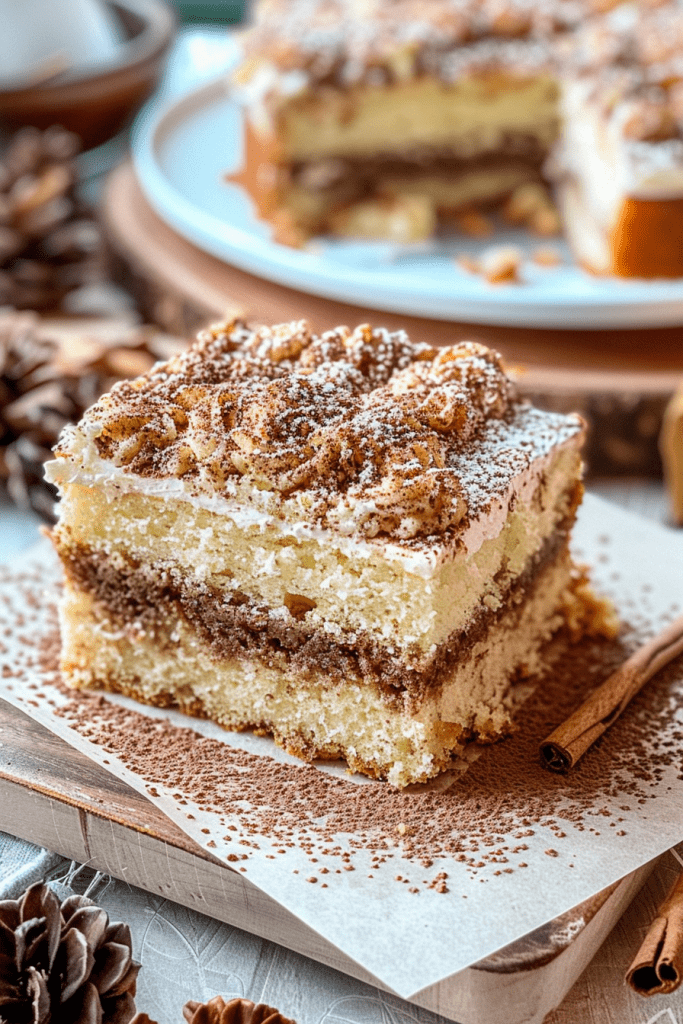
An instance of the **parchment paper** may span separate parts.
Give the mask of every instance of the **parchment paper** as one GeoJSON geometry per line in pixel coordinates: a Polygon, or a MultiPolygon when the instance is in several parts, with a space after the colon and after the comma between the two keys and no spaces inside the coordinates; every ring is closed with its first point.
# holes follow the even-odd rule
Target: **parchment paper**
{"type": "MultiPolygon", "coordinates": [[[[559,845],[554,830],[542,822],[532,822],[524,853],[525,869],[506,873],[490,863],[474,873],[456,859],[438,860],[430,869],[402,860],[399,836],[388,863],[371,868],[369,852],[354,852],[355,871],[332,871],[324,877],[328,888],[305,881],[319,867],[298,844],[272,859],[273,844],[267,833],[256,837],[259,849],[248,848],[248,859],[241,862],[246,877],[357,962],[398,995],[408,998],[487,956],[580,903],[683,839],[683,779],[679,759],[653,778],[650,798],[639,803],[626,793],[601,794],[594,828],[580,828],[563,821],[565,836],[559,845]],[[438,870],[448,874],[448,893],[439,893],[424,885],[438,870]],[[423,888],[416,894],[394,879],[402,871],[423,888]]],[[[228,806],[219,814],[203,811],[184,794],[169,790],[137,774],[54,715],[54,709],[68,700],[47,682],[36,652],[36,638],[52,629],[59,574],[54,555],[46,545],[18,563],[0,587],[0,695],[148,797],[201,846],[223,860],[236,848],[222,838],[232,817],[228,806]],[[39,598],[17,583],[19,573],[33,575],[39,598]]],[[[592,563],[595,588],[612,597],[622,618],[632,626],[632,640],[641,642],[683,611],[683,540],[672,531],[655,526],[593,497],[586,497],[575,531],[574,547],[577,558],[592,563]]],[[[194,728],[198,733],[288,764],[297,763],[265,738],[227,732],[214,725],[171,712],[134,705],[145,714],[194,728]]],[[[669,673],[670,725],[655,740],[663,745],[675,743],[683,722],[683,665],[669,673]]],[[[354,837],[341,836],[340,845],[347,846],[354,837]]],[[[525,818],[525,807],[519,807],[520,825],[525,818]]],[[[493,756],[487,747],[480,756],[493,756]]],[[[517,826],[509,831],[512,843],[517,826]]]]}

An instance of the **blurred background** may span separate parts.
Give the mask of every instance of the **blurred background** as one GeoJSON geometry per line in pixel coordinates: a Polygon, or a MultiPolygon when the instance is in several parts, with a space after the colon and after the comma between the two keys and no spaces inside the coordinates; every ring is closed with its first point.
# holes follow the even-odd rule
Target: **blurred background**
{"type": "Polygon", "coordinates": [[[175,0],[174,5],[178,12],[179,17],[182,23],[215,23],[234,24],[238,23],[243,19],[246,0],[175,0]]]}

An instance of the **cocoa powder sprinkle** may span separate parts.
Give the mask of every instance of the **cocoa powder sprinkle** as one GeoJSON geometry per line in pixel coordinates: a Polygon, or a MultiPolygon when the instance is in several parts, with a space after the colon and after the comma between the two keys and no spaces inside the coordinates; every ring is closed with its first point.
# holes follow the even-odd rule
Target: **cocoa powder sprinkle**
{"type": "MultiPolygon", "coordinates": [[[[617,641],[587,640],[570,652],[560,668],[547,678],[523,708],[523,729],[493,747],[486,748],[479,759],[444,793],[416,787],[411,791],[399,791],[379,782],[356,785],[305,764],[293,766],[231,748],[219,741],[112,704],[100,694],[81,692],[59,711],[79,733],[117,757],[142,777],[184,793],[191,800],[204,793],[207,808],[237,816],[241,827],[254,826],[277,845],[291,834],[306,838],[298,844],[318,851],[340,834],[355,836],[358,848],[385,855],[388,849],[425,867],[446,857],[465,861],[471,873],[490,865],[508,862],[506,840],[519,818],[520,808],[534,825],[548,827],[556,820],[588,828],[597,803],[621,790],[646,803],[654,794],[654,784],[661,770],[680,761],[675,748],[683,743],[683,727],[674,727],[675,746],[655,743],[669,721],[670,682],[683,671],[683,658],[669,666],[636,700],[610,732],[571,776],[549,777],[534,757],[538,740],[553,722],[560,721],[590,685],[587,666],[599,664],[605,675],[624,658],[624,646],[617,641]],[[399,823],[411,831],[409,843],[397,838],[399,823]]],[[[343,870],[353,870],[352,851],[342,858],[343,870]]],[[[559,842],[567,835],[562,828],[553,832],[559,842]]],[[[438,873],[436,888],[445,881],[445,873],[438,873]]],[[[549,848],[546,855],[556,857],[560,852],[549,848]]]]}
{"type": "Polygon", "coordinates": [[[237,319],[201,333],[188,351],[133,380],[120,382],[88,410],[77,427],[66,427],[54,454],[70,463],[64,472],[106,473],[178,481],[192,492],[233,500],[279,517],[370,538],[381,534],[412,544],[446,538],[489,505],[516,474],[583,429],[580,418],[540,412],[521,404],[496,352],[470,341],[439,349],[412,340],[403,332],[362,324],[352,331],[342,326],[317,336],[305,321],[252,329],[237,319]]]}
{"type": "MultiPolygon", "coordinates": [[[[19,576],[3,569],[0,584],[5,584],[2,618],[14,622],[20,607],[28,618],[43,622],[39,630],[28,620],[20,660],[2,664],[3,677],[13,679],[26,694],[29,673],[39,671],[41,692],[57,692],[68,701],[54,712],[80,734],[144,779],[148,787],[173,793],[179,804],[193,802],[223,817],[223,828],[243,843],[255,835],[268,841],[270,855],[284,856],[294,845],[316,860],[316,877],[352,871],[357,854],[369,855],[366,863],[374,869],[393,862],[395,875],[439,893],[448,892],[446,861],[459,861],[472,878],[526,867],[528,862],[514,857],[529,848],[522,840],[540,829],[550,829],[555,842],[547,856],[573,855],[567,828],[596,832],[593,824],[621,822],[617,809],[638,806],[646,813],[664,771],[673,768],[683,781],[679,752],[683,745],[683,724],[670,714],[683,674],[683,657],[676,660],[654,678],[570,776],[550,776],[536,759],[537,744],[591,689],[621,663],[639,639],[632,631],[625,640],[587,639],[572,648],[526,702],[518,719],[520,726],[507,740],[483,749],[480,757],[445,792],[417,786],[401,791],[375,781],[356,784],[303,763],[290,765],[240,750],[194,731],[112,703],[101,693],[67,690],[58,674],[59,643],[52,589],[49,606],[50,628],[45,630],[45,581],[40,572],[19,576]],[[608,803],[620,794],[629,800],[610,810],[608,803]]],[[[253,842],[225,859],[245,864],[253,854],[253,842]]],[[[628,831],[621,827],[609,834],[623,838],[628,831]]]]}

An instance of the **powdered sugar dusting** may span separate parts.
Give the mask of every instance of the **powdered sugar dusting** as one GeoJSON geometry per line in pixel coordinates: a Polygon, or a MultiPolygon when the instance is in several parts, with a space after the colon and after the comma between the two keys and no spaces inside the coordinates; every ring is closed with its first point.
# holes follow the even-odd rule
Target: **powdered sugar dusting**
{"type": "Polygon", "coordinates": [[[427,73],[452,82],[460,73],[501,69],[520,75],[532,73],[548,63],[547,37],[576,24],[591,4],[576,0],[391,0],[268,0],[257,5],[255,26],[245,36],[247,63],[240,74],[248,79],[260,62],[277,69],[280,77],[269,85],[286,95],[294,78],[298,85],[329,83],[341,88],[363,83],[375,86],[427,73]]]}
{"type": "Polygon", "coordinates": [[[132,382],[121,382],[88,411],[80,425],[65,431],[56,454],[70,462],[75,473],[95,457],[120,471],[121,483],[128,477],[183,480],[205,494],[231,496],[285,517],[290,515],[349,535],[388,536],[406,542],[452,533],[523,468],[581,430],[579,418],[532,412],[518,402],[497,353],[470,341],[442,349],[412,342],[405,333],[362,325],[351,331],[343,326],[317,337],[304,321],[251,330],[239,320],[202,333],[189,351],[132,382]]]}

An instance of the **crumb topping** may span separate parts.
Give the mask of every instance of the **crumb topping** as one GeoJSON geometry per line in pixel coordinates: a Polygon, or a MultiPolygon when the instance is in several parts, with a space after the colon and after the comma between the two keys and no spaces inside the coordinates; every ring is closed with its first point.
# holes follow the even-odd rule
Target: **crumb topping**
{"type": "Polygon", "coordinates": [[[623,5],[591,20],[572,37],[567,37],[560,50],[568,68],[590,82],[591,99],[599,105],[604,116],[623,139],[637,149],[639,144],[668,143],[678,162],[683,157],[683,3],[679,0],[648,0],[644,3],[623,5]]]}
{"type": "Polygon", "coordinates": [[[466,69],[504,68],[525,73],[547,63],[548,51],[543,41],[548,35],[579,23],[583,13],[597,6],[599,0],[412,0],[263,0],[257,5],[254,26],[245,34],[244,43],[247,59],[240,74],[247,80],[264,64],[276,69],[283,77],[272,89],[286,92],[297,85],[330,84],[343,88],[359,84],[380,85],[428,73],[452,82],[466,69]]]}
{"type": "Polygon", "coordinates": [[[549,424],[547,415],[519,406],[498,354],[471,341],[440,349],[412,342],[405,333],[362,325],[352,330],[342,326],[318,336],[302,321],[253,330],[237,320],[205,330],[189,350],[132,381],[120,382],[86,413],[78,428],[65,431],[55,454],[78,461],[84,446],[125,471],[142,477],[181,478],[202,492],[273,504],[295,501],[305,521],[368,537],[384,534],[403,540],[439,535],[460,523],[467,512],[479,511],[499,472],[505,476],[524,468],[538,454],[539,438],[544,451],[582,429],[577,418],[558,417],[549,424]]]}

